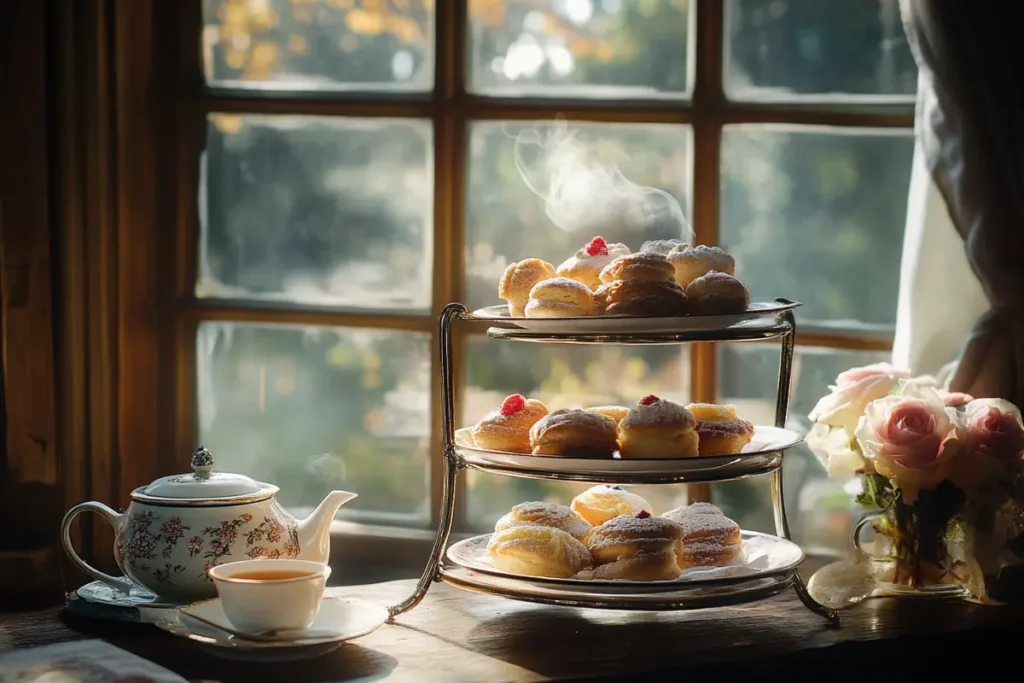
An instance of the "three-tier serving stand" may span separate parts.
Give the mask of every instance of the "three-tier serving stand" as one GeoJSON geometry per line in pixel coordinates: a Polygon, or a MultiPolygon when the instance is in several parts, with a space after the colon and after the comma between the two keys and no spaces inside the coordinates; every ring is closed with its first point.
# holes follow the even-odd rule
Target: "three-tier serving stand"
{"type": "Polygon", "coordinates": [[[545,604],[588,608],[634,610],[680,610],[718,607],[762,600],[793,588],[804,606],[838,626],[839,613],[813,600],[795,565],[773,573],[688,582],[603,582],[599,585],[584,581],[540,579],[478,571],[452,561],[446,554],[454,516],[456,479],[463,470],[476,469],[517,477],[625,485],[713,482],[769,474],[776,535],[790,540],[784,500],[782,461],[784,451],[797,443],[751,457],[737,456],[704,468],[700,463],[683,471],[655,466],[641,471],[624,472],[615,468],[615,461],[581,472],[546,466],[552,459],[538,457],[535,468],[487,456],[457,441],[454,419],[454,397],[452,325],[458,322],[485,322],[498,323],[487,331],[489,338],[522,342],[637,345],[678,344],[700,341],[745,341],[782,339],[774,426],[784,429],[787,421],[796,327],[793,311],[800,303],[778,298],[774,305],[763,305],[763,313],[739,323],[695,328],[681,320],[676,327],[666,318],[651,331],[634,331],[627,326],[618,331],[542,331],[515,326],[513,318],[505,322],[495,316],[470,313],[462,303],[448,303],[439,318],[442,407],[443,496],[438,528],[428,563],[411,597],[389,608],[391,619],[418,606],[435,580],[478,593],[545,604]]]}

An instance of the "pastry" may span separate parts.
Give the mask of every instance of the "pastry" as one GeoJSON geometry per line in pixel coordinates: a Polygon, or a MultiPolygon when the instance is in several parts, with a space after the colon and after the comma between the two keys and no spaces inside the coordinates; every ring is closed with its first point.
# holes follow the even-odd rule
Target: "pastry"
{"type": "Polygon", "coordinates": [[[589,410],[606,416],[615,420],[616,424],[628,413],[629,409],[623,406],[609,405],[589,408],[589,410]]]}
{"type": "Polygon", "coordinates": [[[666,254],[667,258],[674,268],[674,276],[677,282],[684,288],[691,282],[701,276],[713,270],[731,275],[735,275],[735,263],[733,257],[718,247],[702,245],[693,246],[685,245],[680,245],[666,254]]]}
{"type": "Polygon", "coordinates": [[[745,445],[750,442],[754,431],[754,425],[738,416],[736,406],[702,403],[692,403],[686,407],[697,421],[696,431],[699,436],[699,455],[728,455],[740,453],[745,445]]]}
{"type": "Polygon", "coordinates": [[[625,458],[676,458],[697,456],[699,451],[695,417],[681,405],[651,395],[644,398],[618,424],[617,433],[620,457],[625,458]]]}
{"type": "Polygon", "coordinates": [[[746,311],[749,306],[750,296],[749,292],[743,284],[733,276],[717,271],[711,271],[694,280],[686,286],[685,291],[692,312],[702,315],[737,313],[746,311]]]}
{"type": "Polygon", "coordinates": [[[555,527],[535,525],[515,525],[494,533],[488,543],[488,553],[497,569],[516,574],[557,578],[569,578],[588,568],[593,561],[586,546],[568,533],[555,527]]]}
{"type": "Polygon", "coordinates": [[[533,525],[552,527],[566,532],[578,540],[583,540],[588,532],[592,529],[592,525],[577,514],[567,506],[549,502],[527,502],[515,506],[498,521],[495,527],[495,531],[500,531],[514,526],[533,525]]]}
{"type": "Polygon", "coordinates": [[[555,277],[538,282],[530,291],[529,300],[524,309],[525,317],[538,318],[576,317],[593,315],[595,311],[593,293],[587,286],[576,280],[564,277],[555,277]]]}
{"type": "Polygon", "coordinates": [[[524,317],[524,309],[529,297],[530,292],[536,283],[555,276],[555,271],[552,265],[540,259],[533,258],[510,264],[506,269],[499,284],[498,296],[508,302],[509,312],[512,317],[524,317]]]}
{"type": "Polygon", "coordinates": [[[681,240],[675,239],[668,239],[666,240],[653,240],[644,242],[641,247],[640,252],[651,252],[660,254],[666,256],[674,249],[688,247],[689,245],[681,240]]]}
{"type": "Polygon", "coordinates": [[[742,552],[741,528],[713,505],[699,503],[694,505],[677,508],[661,516],[682,528],[682,548],[678,557],[680,569],[710,566],[724,566],[733,561],[742,552]]]}
{"type": "Polygon", "coordinates": [[[595,567],[588,575],[596,579],[624,579],[644,581],[657,580],[671,580],[678,577],[680,570],[679,557],[682,550],[683,528],[666,518],[654,517],[644,511],[635,516],[618,516],[593,529],[586,537],[586,545],[593,558],[595,567]]]}
{"type": "Polygon", "coordinates": [[[489,450],[529,453],[531,449],[530,440],[530,430],[534,424],[548,413],[546,406],[540,401],[533,399],[525,399],[522,395],[517,394],[506,397],[499,409],[490,413],[473,427],[470,432],[473,441],[477,447],[489,450]]]}
{"type": "Polygon", "coordinates": [[[599,275],[602,269],[618,257],[627,255],[631,252],[626,245],[619,243],[607,244],[602,237],[595,237],[574,255],[557,267],[556,275],[577,280],[591,289],[596,289],[601,283],[599,275]]]}
{"type": "Polygon", "coordinates": [[[662,281],[620,280],[601,285],[594,294],[595,308],[600,315],[664,316],[685,315],[689,310],[687,298],[683,289],[673,280],[669,279],[662,281]]]}
{"type": "Polygon", "coordinates": [[[591,458],[611,458],[617,447],[615,421],[607,416],[586,410],[574,409],[563,409],[548,414],[535,423],[530,431],[530,441],[533,455],[591,458]]]}
{"type": "Polygon", "coordinates": [[[600,273],[600,279],[603,284],[620,280],[665,281],[674,279],[674,268],[665,256],[651,252],[641,252],[619,257],[606,266],[600,273]]]}
{"type": "Polygon", "coordinates": [[[652,513],[652,506],[645,499],[638,495],[615,485],[599,485],[590,488],[576,496],[571,503],[571,509],[592,525],[597,526],[611,519],[623,515],[632,517],[643,512],[652,513]]]}

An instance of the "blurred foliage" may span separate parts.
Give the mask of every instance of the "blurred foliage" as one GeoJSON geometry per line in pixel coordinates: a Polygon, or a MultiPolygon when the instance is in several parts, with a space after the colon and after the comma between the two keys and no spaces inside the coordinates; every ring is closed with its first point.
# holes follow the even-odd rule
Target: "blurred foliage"
{"type": "MultiPolygon", "coordinates": [[[[368,279],[369,286],[414,286],[429,301],[432,170],[428,123],[214,115],[206,155],[204,261],[211,279],[233,295],[315,302],[294,288],[294,272],[323,284],[343,269],[378,264],[388,279],[368,279]]],[[[383,333],[369,343],[343,332],[210,324],[200,330],[200,409],[204,438],[232,455],[231,465],[276,481],[288,505],[312,504],[332,485],[361,492],[349,509],[391,510],[426,519],[430,396],[427,342],[414,333],[383,333]]],[[[723,134],[721,237],[738,256],[739,272],[759,296],[801,298],[808,316],[888,324],[893,321],[911,145],[910,137],[832,135],[836,131],[736,127],[723,134]]],[[[579,97],[626,98],[637,89],[680,98],[690,88],[689,2],[673,0],[470,0],[468,63],[471,87],[486,92],[510,88],[579,97]],[[508,60],[517,49],[523,63],[511,69],[508,60]]],[[[433,3],[425,0],[205,0],[204,52],[211,85],[236,87],[430,91],[433,84],[433,3]]],[[[912,89],[914,74],[902,34],[891,34],[895,0],[738,0],[729,4],[728,75],[730,84],[784,93],[903,93],[912,89]]],[[[466,287],[470,306],[495,303],[495,281],[506,263],[532,255],[559,262],[592,237],[552,227],[541,202],[521,181],[512,159],[512,140],[525,123],[477,122],[470,126],[466,199],[466,287]]],[[[678,349],[590,354],[571,348],[491,343],[465,357],[468,392],[492,400],[511,392],[630,400],[650,390],[688,392],[689,366],[678,349]]],[[[618,165],[630,180],[667,191],[690,213],[691,140],[688,126],[597,124],[580,127],[602,160],[618,165]]],[[[771,345],[756,361],[727,354],[720,365],[723,396],[769,401],[774,397],[777,348],[771,345]]],[[[521,499],[550,496],[555,489],[530,480],[491,479],[474,483],[474,514],[483,518],[521,499]]],[[[807,410],[837,371],[862,359],[839,353],[797,365],[794,417],[807,410]]],[[[727,483],[720,491],[730,512],[754,528],[763,527],[769,511],[761,481],[727,483]]],[[[638,246],[643,240],[678,236],[656,228],[640,235],[609,225],[599,227],[604,237],[638,246]]],[[[786,484],[799,486],[814,470],[805,455],[792,459],[801,469],[786,484]]],[[[355,304],[377,308],[402,305],[365,300],[355,304]]],[[[490,404],[465,405],[467,419],[490,404]]]]}

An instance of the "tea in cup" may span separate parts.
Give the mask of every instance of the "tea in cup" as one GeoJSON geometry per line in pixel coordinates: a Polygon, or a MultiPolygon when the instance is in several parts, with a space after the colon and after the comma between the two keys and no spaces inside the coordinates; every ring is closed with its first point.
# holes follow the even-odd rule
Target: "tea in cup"
{"type": "Polygon", "coordinates": [[[257,634],[280,631],[300,631],[311,626],[318,614],[327,579],[331,572],[330,567],[317,562],[291,559],[268,560],[262,559],[228,563],[212,567],[208,573],[216,588],[226,617],[236,629],[244,633],[257,634]]]}

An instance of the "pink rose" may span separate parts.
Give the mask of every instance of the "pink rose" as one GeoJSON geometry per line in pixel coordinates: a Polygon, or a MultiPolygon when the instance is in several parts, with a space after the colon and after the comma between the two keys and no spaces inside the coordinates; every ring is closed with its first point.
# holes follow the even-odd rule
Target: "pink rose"
{"type": "Polygon", "coordinates": [[[1012,404],[1001,399],[980,399],[970,401],[965,408],[961,419],[966,435],[965,439],[971,448],[990,456],[1009,461],[1017,460],[1024,451],[1024,428],[1019,410],[1012,404]]]}
{"type": "Polygon", "coordinates": [[[901,490],[906,501],[913,502],[920,490],[935,488],[947,475],[949,463],[958,452],[957,424],[937,393],[929,386],[910,382],[902,386],[899,393],[873,401],[867,407],[856,429],[856,437],[865,458],[871,462],[877,472],[893,481],[895,487],[901,490]]]}
{"type": "Polygon", "coordinates": [[[974,400],[972,395],[961,392],[951,392],[944,390],[939,390],[938,393],[947,407],[956,407],[964,405],[974,400]]]}
{"type": "Polygon", "coordinates": [[[887,363],[882,362],[866,366],[849,369],[839,374],[836,379],[836,387],[840,389],[848,385],[867,379],[881,376],[894,377],[904,379],[908,379],[910,376],[909,372],[897,369],[887,363]]]}

